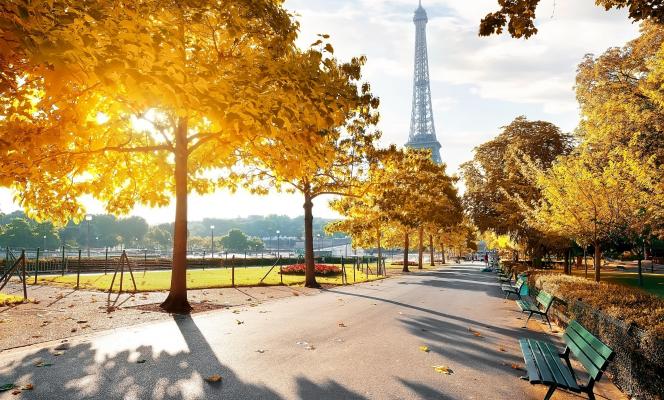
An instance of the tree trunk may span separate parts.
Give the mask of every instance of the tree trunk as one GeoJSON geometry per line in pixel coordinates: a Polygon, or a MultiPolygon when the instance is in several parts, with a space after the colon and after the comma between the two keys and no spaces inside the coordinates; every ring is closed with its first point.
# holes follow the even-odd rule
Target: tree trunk
{"type": "Polygon", "coordinates": [[[583,255],[585,267],[585,277],[587,280],[588,274],[588,268],[587,251],[587,247],[588,246],[584,247],[584,255],[583,255]]]}
{"type": "Polygon", "coordinates": [[[638,284],[641,288],[643,285],[642,266],[642,257],[640,253],[639,252],[638,261],[638,284]]]}
{"type": "Polygon", "coordinates": [[[433,235],[429,235],[430,255],[430,266],[435,266],[435,252],[433,239],[433,235]]]}
{"type": "Polygon", "coordinates": [[[187,225],[188,163],[187,135],[188,127],[188,122],[186,118],[180,118],[176,129],[175,146],[175,171],[176,211],[174,227],[173,248],[173,260],[170,291],[167,297],[160,307],[168,312],[186,314],[192,310],[187,298],[186,276],[187,264],[187,225]]]}
{"type": "MultiPolygon", "coordinates": [[[[382,256],[381,239],[381,235],[380,228],[381,227],[377,226],[376,231],[377,237],[377,241],[378,257],[377,270],[376,274],[378,275],[380,273],[382,264],[382,256]]],[[[384,270],[383,273],[384,275],[384,270]]]]}
{"type": "Polygon", "coordinates": [[[594,255],[595,277],[595,281],[600,283],[601,256],[601,251],[600,244],[598,243],[594,243],[594,255]]]}
{"type": "Polygon", "coordinates": [[[305,235],[305,287],[316,288],[320,288],[320,285],[316,282],[315,271],[314,253],[313,242],[313,212],[312,214],[313,204],[311,194],[305,193],[305,201],[303,206],[304,210],[304,215],[305,227],[304,231],[305,235]]]}
{"type": "Polygon", "coordinates": [[[445,255],[445,249],[444,245],[441,245],[441,259],[443,266],[446,262],[445,255]]]}
{"type": "Polygon", "coordinates": [[[403,265],[402,272],[410,272],[409,267],[409,233],[407,230],[404,235],[404,248],[403,265]]]}
{"type": "Polygon", "coordinates": [[[570,254],[569,250],[565,250],[564,257],[564,274],[569,275],[571,274],[570,258],[570,254]]]}
{"type": "Polygon", "coordinates": [[[418,231],[418,269],[423,269],[423,256],[424,252],[423,237],[423,229],[421,226],[418,231]]]}

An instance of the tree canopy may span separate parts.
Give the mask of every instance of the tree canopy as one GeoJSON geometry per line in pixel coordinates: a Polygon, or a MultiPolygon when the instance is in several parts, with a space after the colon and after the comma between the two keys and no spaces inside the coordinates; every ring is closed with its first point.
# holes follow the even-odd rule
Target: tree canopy
{"type": "MultiPolygon", "coordinates": [[[[499,9],[486,15],[481,21],[479,31],[480,36],[489,36],[493,34],[502,34],[506,26],[509,34],[516,38],[528,38],[538,33],[538,29],[535,25],[536,13],[540,0],[498,0],[499,9]]],[[[629,18],[635,21],[650,21],[660,24],[664,24],[664,8],[659,1],[641,0],[595,0],[595,4],[607,10],[614,9],[628,9],[629,18]]]]}

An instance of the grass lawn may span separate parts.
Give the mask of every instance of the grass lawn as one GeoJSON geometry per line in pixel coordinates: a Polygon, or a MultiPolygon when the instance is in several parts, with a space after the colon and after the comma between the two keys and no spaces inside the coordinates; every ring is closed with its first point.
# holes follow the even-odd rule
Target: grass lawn
{"type": "MultiPolygon", "coordinates": [[[[601,271],[601,280],[605,282],[613,283],[628,286],[638,287],[638,272],[616,271],[601,271]]],[[[664,274],[643,273],[643,281],[644,285],[642,289],[657,296],[664,298],[664,274]]],[[[584,271],[578,270],[574,270],[572,275],[583,276],[585,275],[584,271]]],[[[589,279],[594,279],[594,271],[589,268],[588,275],[589,279]]]]}
{"type": "Polygon", "coordinates": [[[4,306],[18,304],[23,302],[23,297],[21,296],[8,295],[1,293],[0,294],[0,306],[4,306]]]}
{"type": "MultiPolygon", "coordinates": [[[[192,289],[231,287],[231,268],[189,270],[187,274],[187,288],[192,289]]],[[[145,274],[137,271],[134,275],[138,291],[161,291],[170,289],[171,271],[149,271],[145,274]]],[[[235,286],[257,286],[261,278],[269,271],[270,267],[236,267],[235,272],[235,286]]],[[[87,289],[107,291],[110,286],[113,274],[105,274],[80,275],[80,288],[87,289]]],[[[75,274],[61,276],[40,276],[37,284],[48,284],[75,287],[77,278],[75,274]]],[[[283,275],[283,284],[288,285],[304,285],[304,275],[283,275]]],[[[341,275],[336,276],[317,276],[317,281],[322,284],[342,285],[341,275]]],[[[279,269],[275,268],[264,281],[263,285],[277,285],[281,284],[279,269]]],[[[367,276],[359,270],[355,272],[355,282],[372,281],[383,278],[373,275],[367,276]]],[[[123,283],[123,290],[133,290],[133,285],[130,276],[126,270],[123,283]]],[[[347,266],[346,270],[349,283],[353,283],[353,270],[347,266]]],[[[119,290],[119,273],[114,284],[114,291],[119,290]]]]}

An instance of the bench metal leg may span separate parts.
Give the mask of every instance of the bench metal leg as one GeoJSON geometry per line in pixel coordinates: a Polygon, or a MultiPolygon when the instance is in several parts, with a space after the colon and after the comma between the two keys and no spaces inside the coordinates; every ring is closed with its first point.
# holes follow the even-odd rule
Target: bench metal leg
{"type": "Polygon", "coordinates": [[[533,314],[534,313],[530,312],[529,316],[526,321],[524,325],[524,327],[527,327],[527,325],[529,321],[533,315],[533,314]]]}
{"type": "Polygon", "coordinates": [[[551,398],[557,387],[556,385],[551,385],[553,386],[550,386],[548,391],[544,399],[544,400],[548,400],[551,398]]]}
{"type": "Polygon", "coordinates": [[[547,314],[541,314],[542,316],[543,321],[545,319],[548,324],[551,331],[552,331],[552,326],[549,319],[547,314]]]}

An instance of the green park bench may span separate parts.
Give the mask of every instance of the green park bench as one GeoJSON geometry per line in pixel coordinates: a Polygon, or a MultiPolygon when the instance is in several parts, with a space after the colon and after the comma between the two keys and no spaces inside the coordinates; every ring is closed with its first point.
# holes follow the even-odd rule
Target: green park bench
{"type": "Polygon", "coordinates": [[[521,299],[521,290],[523,286],[526,282],[526,276],[520,276],[514,285],[510,284],[505,284],[501,285],[501,289],[505,294],[506,299],[512,294],[516,294],[519,299],[521,299]]]}
{"type": "Polygon", "coordinates": [[[539,291],[535,302],[525,299],[517,300],[516,302],[521,311],[530,313],[526,321],[526,325],[533,315],[540,315],[544,321],[544,318],[552,330],[551,324],[548,317],[548,312],[554,300],[554,296],[544,291],[539,291]]]}
{"type": "Polygon", "coordinates": [[[566,347],[563,353],[559,353],[554,344],[550,342],[523,338],[519,340],[524,359],[528,379],[531,384],[541,384],[549,387],[544,400],[549,400],[558,388],[577,393],[586,393],[589,399],[595,399],[593,389],[595,382],[599,381],[609,362],[614,357],[614,352],[576,321],[572,321],[565,331],[563,337],[566,347]],[[570,363],[570,352],[580,362],[588,376],[587,382],[580,385],[577,381],[577,377],[570,363]]]}

